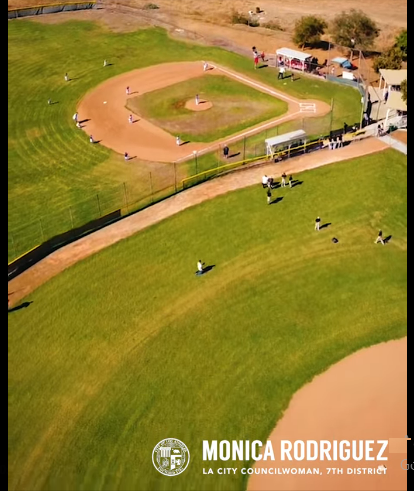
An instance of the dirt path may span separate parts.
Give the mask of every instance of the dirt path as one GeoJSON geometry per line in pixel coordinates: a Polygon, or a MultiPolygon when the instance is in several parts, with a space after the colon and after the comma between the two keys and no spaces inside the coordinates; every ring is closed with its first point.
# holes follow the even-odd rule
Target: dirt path
{"type": "Polygon", "coordinates": [[[253,475],[248,484],[248,491],[327,490],[390,490],[394,491],[407,489],[407,471],[400,468],[401,461],[406,457],[407,442],[403,440],[407,432],[407,338],[380,344],[360,351],[346,358],[330,368],[296,393],[293,397],[285,414],[269,437],[275,450],[276,461],[262,461],[255,468],[269,468],[318,467],[323,475],[253,475]],[[295,461],[280,460],[280,443],[281,439],[293,441],[322,440],[383,440],[392,439],[384,454],[389,460],[384,462],[366,461],[295,461]],[[347,474],[347,468],[377,468],[379,464],[383,464],[388,468],[386,474],[347,474]],[[326,467],[345,469],[343,475],[328,474],[326,467]],[[404,450],[398,454],[395,450],[404,450]]]}
{"type": "Polygon", "coordinates": [[[386,144],[374,138],[356,141],[345,147],[331,151],[327,149],[291,159],[278,164],[272,163],[247,169],[216,178],[184,191],[174,196],[91,234],[57,250],[18,276],[8,282],[8,292],[14,292],[10,297],[11,307],[41,285],[73,264],[109,246],[185,209],[207,200],[234,190],[259,183],[263,174],[270,176],[279,177],[284,172],[295,175],[299,172],[339,161],[373,153],[387,148],[386,144]]]}
{"type": "MultiPolygon", "coordinates": [[[[109,79],[85,95],[78,107],[79,118],[82,122],[82,129],[102,144],[121,154],[128,152],[130,156],[143,160],[161,162],[173,162],[192,158],[195,150],[200,154],[214,150],[225,142],[229,143],[291,119],[320,116],[328,113],[330,109],[329,105],[323,102],[314,100],[301,100],[288,96],[284,93],[246,76],[210,63],[212,69],[204,72],[202,61],[196,62],[168,63],[135,70],[109,79]],[[287,101],[288,111],[282,116],[252,127],[248,130],[242,131],[228,138],[211,143],[190,143],[180,146],[176,145],[175,137],[154,124],[142,118],[133,118],[133,123],[128,122],[130,111],[125,107],[127,98],[150,92],[197,77],[226,75],[269,95],[287,101]],[[314,112],[301,112],[300,104],[314,104],[314,112]],[[131,95],[125,94],[128,86],[131,95]]],[[[189,94],[189,100],[195,94],[189,94]]]]}

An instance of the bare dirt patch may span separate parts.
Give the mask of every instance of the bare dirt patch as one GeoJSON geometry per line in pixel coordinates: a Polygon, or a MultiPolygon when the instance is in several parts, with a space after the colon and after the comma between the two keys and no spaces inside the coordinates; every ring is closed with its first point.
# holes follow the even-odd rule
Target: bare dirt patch
{"type": "Polygon", "coordinates": [[[284,416],[270,436],[274,449],[278,449],[275,461],[259,461],[255,468],[295,468],[319,467],[323,475],[255,475],[248,481],[248,491],[323,490],[390,490],[394,491],[407,489],[407,471],[402,470],[400,463],[407,456],[402,453],[391,453],[388,447],[384,454],[389,459],[385,462],[371,461],[346,461],[338,460],[329,462],[317,460],[309,462],[280,460],[280,440],[296,441],[319,440],[338,441],[403,439],[407,432],[407,338],[397,341],[393,341],[362,350],[346,358],[329,369],[295,394],[284,416]],[[387,468],[386,474],[347,474],[347,468],[376,468],[383,463],[387,468]],[[343,475],[333,474],[326,471],[327,467],[343,469],[343,475]]]}

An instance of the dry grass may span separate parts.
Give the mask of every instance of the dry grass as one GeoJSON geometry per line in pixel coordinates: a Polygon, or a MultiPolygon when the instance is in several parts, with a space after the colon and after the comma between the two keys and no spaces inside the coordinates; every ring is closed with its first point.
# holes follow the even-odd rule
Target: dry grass
{"type": "MultiPolygon", "coordinates": [[[[163,20],[184,29],[197,32],[204,29],[208,37],[214,35],[226,38],[237,44],[244,43],[250,47],[252,42],[269,52],[280,46],[294,46],[290,40],[291,33],[296,20],[302,16],[308,14],[318,15],[325,18],[328,22],[341,12],[352,8],[361,9],[380,25],[381,33],[377,42],[376,49],[381,50],[388,47],[399,30],[407,27],[407,0],[378,0],[370,2],[362,2],[358,0],[348,0],[346,6],[336,0],[292,0],[288,2],[274,2],[274,0],[263,0],[253,3],[249,0],[233,0],[230,5],[219,0],[157,0],[153,2],[160,8],[153,11],[146,11],[147,15],[153,15],[154,19],[163,20]],[[279,25],[286,32],[271,30],[260,29],[252,36],[241,36],[238,31],[231,35],[228,30],[232,29],[231,22],[232,12],[237,11],[247,16],[250,9],[254,11],[258,5],[263,11],[260,15],[261,24],[272,23],[279,25]],[[214,29],[215,25],[226,26],[226,31],[220,30],[214,29]]],[[[46,4],[69,3],[74,0],[8,0],[8,8],[18,8],[46,4]]],[[[102,0],[102,4],[117,4],[141,9],[148,4],[148,0],[118,0],[112,1],[102,0]]]]}

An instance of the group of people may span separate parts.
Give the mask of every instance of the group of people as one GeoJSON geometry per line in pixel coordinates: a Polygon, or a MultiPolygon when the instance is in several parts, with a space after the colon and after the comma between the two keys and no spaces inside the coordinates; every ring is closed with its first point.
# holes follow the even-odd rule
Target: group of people
{"type": "MultiPolygon", "coordinates": [[[[267,175],[263,175],[262,180],[262,187],[264,188],[273,189],[275,186],[274,178],[272,177],[268,177],[267,175]]],[[[282,187],[286,187],[287,183],[286,182],[287,176],[285,172],[281,175],[281,181],[280,186],[282,187]]],[[[291,174],[288,179],[289,185],[289,187],[293,188],[293,177],[291,174]]]]}
{"type": "Polygon", "coordinates": [[[265,62],[265,54],[263,50],[260,54],[255,46],[253,46],[252,49],[254,61],[254,68],[256,69],[261,58],[262,62],[265,62]]]}
{"type": "Polygon", "coordinates": [[[337,138],[331,137],[329,139],[329,149],[332,150],[338,148],[343,147],[343,138],[342,134],[341,134],[336,137],[337,138]]]}

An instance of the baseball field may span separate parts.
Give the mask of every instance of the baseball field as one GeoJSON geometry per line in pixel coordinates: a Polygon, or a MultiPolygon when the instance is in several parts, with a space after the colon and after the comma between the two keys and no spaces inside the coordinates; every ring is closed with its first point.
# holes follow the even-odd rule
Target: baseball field
{"type": "MultiPolygon", "coordinates": [[[[13,241],[9,243],[9,260],[13,260],[45,239],[87,222],[96,216],[98,192],[103,213],[122,205],[123,182],[133,190],[131,199],[138,201],[146,196],[150,172],[154,189],[163,189],[173,184],[171,167],[163,163],[191,154],[190,145],[176,149],[175,135],[143,119],[129,128],[127,102],[123,80],[130,72],[138,92],[142,91],[142,110],[151,119],[152,113],[165,121],[174,109],[171,99],[160,94],[160,106],[151,97],[152,105],[147,101],[150,82],[137,70],[158,66],[157,76],[152,79],[152,84],[173,80],[171,62],[194,61],[199,69],[198,76],[203,75],[201,60],[211,60],[245,77],[253,75],[252,60],[223,50],[172,40],[162,29],[145,29],[127,33],[113,33],[93,23],[70,22],[49,25],[27,20],[9,21],[8,155],[9,161],[8,202],[8,222],[13,241]],[[81,120],[85,120],[84,131],[77,129],[71,118],[77,109],[104,90],[105,84],[117,86],[112,93],[113,103],[103,104],[108,96],[79,113],[81,120]],[[102,131],[105,139],[115,137],[114,152],[104,144],[89,145],[89,133],[99,140],[102,131]],[[134,158],[140,148],[143,156],[126,165],[122,156],[126,150],[134,158]],[[116,110],[125,112],[115,123],[110,117],[116,110]],[[166,148],[159,161],[154,156],[154,150],[161,151],[166,148]],[[127,148],[124,134],[132,131],[127,148]],[[104,58],[112,65],[103,68],[104,58]],[[71,79],[68,83],[64,79],[65,72],[71,79]],[[147,133],[144,125],[152,125],[147,133]]],[[[273,129],[280,134],[301,126],[304,117],[309,123],[310,132],[317,136],[329,126],[341,127],[344,121],[360,121],[360,97],[354,89],[302,78],[292,83],[276,79],[275,70],[263,69],[253,74],[256,82],[271,87],[296,101],[313,100],[326,105],[320,114],[297,114],[293,120],[286,118],[273,129]],[[326,110],[333,100],[335,109],[326,116],[326,110]]],[[[205,141],[222,141],[225,136],[256,123],[261,116],[265,119],[287,116],[285,101],[250,88],[245,91],[253,97],[240,96],[241,83],[226,77],[226,83],[199,96],[206,98],[220,98],[211,110],[191,114],[205,131],[205,141]],[[233,109],[229,110],[230,100],[224,101],[231,87],[238,87],[233,96],[233,109]],[[224,117],[231,117],[235,123],[225,122],[224,117]],[[237,111],[244,105],[244,116],[237,111]]],[[[177,181],[195,173],[217,166],[217,158],[214,152],[198,158],[197,169],[192,159],[177,167],[177,181]]],[[[201,136],[187,130],[192,119],[187,119],[169,130],[182,131],[182,135],[200,142],[201,136]]],[[[249,146],[262,145],[266,136],[272,136],[269,128],[249,135],[249,146]]],[[[195,87],[191,87],[185,100],[193,100],[195,87]]],[[[194,83],[194,74],[188,69],[189,84],[194,83]]],[[[175,91],[184,90],[182,81],[175,86],[175,91]]],[[[194,142],[196,151],[207,145],[194,142]]],[[[208,75],[200,80],[215,80],[208,75]]]]}
{"type": "MultiPolygon", "coordinates": [[[[361,348],[406,337],[407,209],[406,156],[390,148],[370,155],[295,174],[295,187],[275,190],[269,207],[261,183],[208,200],[162,221],[74,265],[33,291],[9,312],[9,394],[8,485],[10,490],[246,490],[246,475],[202,476],[201,440],[265,440],[282,417],[295,393],[319,374],[361,348]],[[179,438],[192,450],[192,463],[182,475],[170,479],[156,472],[150,459],[155,444],[167,437],[179,438]],[[198,258],[211,268],[199,278],[195,274],[198,258]],[[386,245],[374,244],[379,228],[385,232],[386,245]],[[322,217],[322,229],[316,233],[313,220],[322,217]]],[[[148,173],[161,183],[171,171],[168,160],[148,158],[162,141],[171,154],[184,158],[190,148],[204,149],[273,119],[280,133],[291,130],[303,116],[317,126],[335,101],[329,117],[340,128],[346,119],[359,120],[361,99],[357,90],[300,76],[294,83],[278,80],[269,67],[255,71],[251,59],[213,47],[173,40],[163,29],[145,29],[119,34],[91,22],[69,22],[57,25],[21,20],[9,23],[9,175],[8,179],[9,231],[31,223],[41,224],[47,237],[71,228],[70,219],[62,211],[71,208],[83,221],[91,211],[81,208],[84,199],[131,181],[139,189],[148,173]],[[121,139],[130,133],[137,157],[127,164],[116,140],[115,125],[121,139]],[[288,111],[301,101],[313,101],[322,112],[308,115],[288,111]],[[206,112],[187,107],[197,93],[212,105],[206,112]],[[78,109],[85,128],[76,128],[71,117],[78,109]],[[177,132],[189,143],[178,149],[174,143],[177,132]],[[247,86],[252,82],[275,91],[274,95],[247,86]],[[90,103],[106,89],[108,96],[93,108],[90,103]],[[211,73],[203,74],[203,59],[215,66],[211,73]],[[138,121],[132,124],[125,118],[131,111],[138,121]],[[125,97],[125,86],[130,84],[134,93],[125,97]],[[92,131],[99,143],[88,142],[92,131]],[[237,80],[219,69],[246,79],[237,80]],[[166,82],[169,71],[175,83],[166,82]],[[147,89],[152,76],[154,91],[147,89]]],[[[180,166],[180,179],[217,165],[215,150],[180,166]]],[[[251,138],[261,143],[267,133],[258,128],[251,138]]],[[[216,470],[222,463],[210,461],[209,466],[216,470]]]]}

